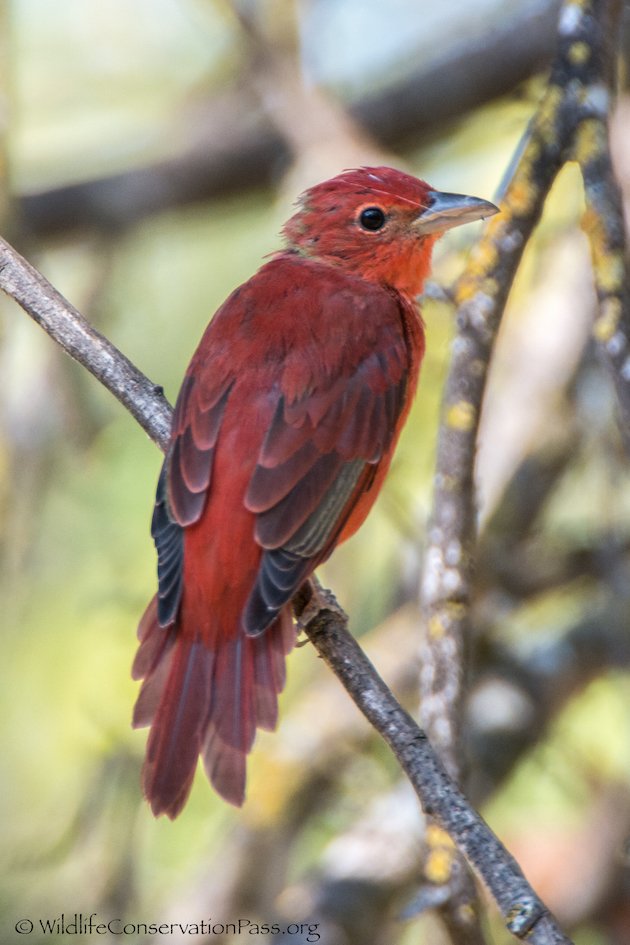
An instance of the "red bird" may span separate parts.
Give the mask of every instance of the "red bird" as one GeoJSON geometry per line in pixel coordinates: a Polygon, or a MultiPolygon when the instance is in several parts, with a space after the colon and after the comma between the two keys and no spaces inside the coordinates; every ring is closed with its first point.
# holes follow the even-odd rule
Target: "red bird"
{"type": "Polygon", "coordinates": [[[209,324],[188,368],[175,408],[170,445],[158,483],[152,530],[158,554],[158,592],[141,619],[133,677],[144,680],[134,711],[133,726],[151,725],[142,784],[155,815],[177,816],[188,798],[199,755],[214,789],[228,801],[239,806],[245,799],[246,759],[258,727],[271,730],[277,723],[277,698],[285,679],[285,656],[295,643],[290,600],[318,565],[362,524],[379,493],[414,395],[425,344],[423,326],[416,300],[427,274],[433,245],[442,230],[495,213],[495,206],[478,198],[437,192],[424,182],[387,166],[347,171],[306,191],[283,231],[287,245],[226,300],[209,324]]]}

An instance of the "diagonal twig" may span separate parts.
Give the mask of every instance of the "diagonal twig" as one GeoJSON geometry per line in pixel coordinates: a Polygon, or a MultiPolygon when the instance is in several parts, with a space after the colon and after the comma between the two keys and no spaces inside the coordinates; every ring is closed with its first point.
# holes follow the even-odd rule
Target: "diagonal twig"
{"type": "MultiPolygon", "coordinates": [[[[467,800],[461,790],[445,771],[425,733],[398,703],[348,629],[346,616],[329,592],[320,590],[316,582],[312,592],[319,597],[319,609],[304,628],[316,649],[333,671],[358,707],[391,748],[416,791],[425,813],[433,818],[453,839],[470,864],[481,876],[505,919],[507,927],[512,934],[536,945],[570,945],[570,941],[560,930],[554,918],[533,891],[516,862],[467,800]]],[[[295,610],[299,614],[305,603],[301,600],[295,610]]]]}

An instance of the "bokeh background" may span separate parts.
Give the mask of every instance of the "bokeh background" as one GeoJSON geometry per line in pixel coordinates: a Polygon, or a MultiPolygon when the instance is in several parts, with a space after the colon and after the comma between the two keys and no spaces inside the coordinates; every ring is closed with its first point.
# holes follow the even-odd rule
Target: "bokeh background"
{"type": "MultiPolygon", "coordinates": [[[[185,366],[209,317],[226,295],[279,246],[278,231],[300,189],[351,165],[388,162],[416,172],[438,188],[494,197],[544,85],[545,68],[553,51],[557,4],[541,0],[459,0],[440,5],[423,0],[264,0],[240,3],[217,0],[5,0],[0,5],[2,79],[3,233],[174,401],[185,366]]],[[[223,804],[200,774],[186,809],[177,822],[155,821],[140,796],[139,776],[146,734],[129,729],[137,687],[130,679],[137,621],[155,586],[155,558],[148,530],[160,453],[116,402],[6,298],[0,302],[0,668],[1,850],[0,923],[2,942],[44,940],[38,921],[80,913],[132,923],[213,921],[215,943],[232,941],[220,923],[315,923],[324,945],[441,945],[445,935],[434,917],[409,908],[422,880],[422,814],[392,759],[308,645],[292,653],[278,733],[259,736],[251,762],[248,803],[240,813],[223,804]],[[14,931],[23,917],[36,923],[30,937],[14,931]]],[[[630,477],[615,425],[613,394],[589,341],[594,302],[587,245],[579,227],[582,202],[579,174],[568,165],[557,182],[512,293],[485,405],[477,472],[481,530],[467,727],[471,795],[579,945],[620,945],[630,942],[630,477]]],[[[429,343],[419,394],[386,488],[368,524],[323,570],[378,668],[408,707],[416,708],[419,623],[416,603],[440,401],[454,319],[447,289],[461,270],[478,228],[470,225],[441,241],[423,308],[429,343]]],[[[622,94],[613,133],[619,176],[630,195],[630,101],[622,94]]],[[[188,941],[191,937],[137,932],[127,941],[188,941]]],[[[491,910],[492,941],[509,941],[491,910]]],[[[316,940],[304,933],[278,937],[288,945],[316,940]]],[[[58,945],[81,937],[58,932],[58,945]]]]}

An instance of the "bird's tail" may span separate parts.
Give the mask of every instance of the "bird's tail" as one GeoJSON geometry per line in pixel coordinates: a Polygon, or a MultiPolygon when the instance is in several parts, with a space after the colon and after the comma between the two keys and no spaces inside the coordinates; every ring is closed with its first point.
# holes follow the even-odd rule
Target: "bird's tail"
{"type": "Polygon", "coordinates": [[[164,629],[158,623],[155,597],[143,615],[138,632],[140,644],[132,669],[133,678],[144,680],[135,706],[133,720],[134,727],[151,726],[142,778],[144,792],[156,816],[164,812],[173,819],[180,812],[190,792],[198,759],[201,754],[207,775],[218,793],[227,801],[240,807],[245,797],[246,757],[252,745],[257,727],[272,730],[277,723],[277,698],[285,682],[285,656],[293,645],[295,636],[290,613],[286,607],[260,637],[246,637],[240,629],[230,637],[217,631],[213,645],[189,632],[183,634],[176,624],[164,629]]]}

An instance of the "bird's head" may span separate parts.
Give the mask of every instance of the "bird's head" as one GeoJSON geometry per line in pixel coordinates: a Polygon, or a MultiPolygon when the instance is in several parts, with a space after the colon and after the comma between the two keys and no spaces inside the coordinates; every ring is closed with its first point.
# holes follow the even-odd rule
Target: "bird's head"
{"type": "Polygon", "coordinates": [[[289,249],[304,255],[354,272],[369,280],[391,286],[411,297],[420,292],[429,267],[432,247],[438,236],[449,228],[495,214],[498,209],[490,202],[475,197],[438,192],[425,182],[398,170],[383,166],[349,170],[306,191],[300,199],[297,211],[286,224],[283,231],[289,249]]]}

